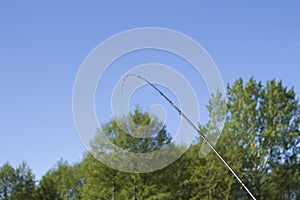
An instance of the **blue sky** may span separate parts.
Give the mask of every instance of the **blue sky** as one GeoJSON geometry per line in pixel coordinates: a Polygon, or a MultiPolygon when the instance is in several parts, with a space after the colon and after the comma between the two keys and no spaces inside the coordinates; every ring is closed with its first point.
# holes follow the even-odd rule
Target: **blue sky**
{"type": "Polygon", "coordinates": [[[114,34],[133,28],[150,26],[170,28],[181,32],[193,38],[205,48],[218,66],[225,84],[230,83],[240,77],[248,80],[252,75],[258,80],[282,79],[284,84],[289,87],[294,87],[299,97],[300,91],[299,79],[300,65],[300,15],[299,11],[300,3],[296,1],[275,2],[271,1],[190,1],[186,2],[164,1],[52,1],[45,2],[32,1],[1,1],[0,8],[0,165],[7,161],[14,165],[18,164],[23,160],[27,161],[38,179],[61,158],[65,159],[72,163],[80,160],[85,150],[79,139],[73,122],[72,111],[72,90],[77,71],[84,59],[92,49],[102,41],[114,34]]]}

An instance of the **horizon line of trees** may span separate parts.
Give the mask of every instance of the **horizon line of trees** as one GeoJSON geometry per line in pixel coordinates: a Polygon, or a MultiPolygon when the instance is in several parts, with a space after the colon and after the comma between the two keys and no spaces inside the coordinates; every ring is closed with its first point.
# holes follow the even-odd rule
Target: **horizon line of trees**
{"type": "MultiPolygon", "coordinates": [[[[180,158],[165,168],[152,172],[135,174],[122,172],[108,167],[97,160],[94,156],[110,156],[115,154],[113,150],[104,152],[103,135],[115,144],[131,152],[147,152],[162,148],[171,143],[172,139],[165,126],[156,134],[148,138],[136,138],[125,133],[119,127],[123,126],[138,135],[140,130],[135,129],[132,120],[137,124],[149,124],[154,120],[154,125],[147,127],[152,130],[161,125],[138,107],[134,112],[123,118],[114,119],[103,125],[102,131],[98,130],[91,144],[92,152],[84,155],[82,161],[74,164],[69,164],[65,161],[61,160],[44,175],[40,181],[36,181],[31,169],[24,161],[14,169],[8,162],[0,167],[0,200],[84,200],[107,199],[113,200],[124,199],[142,200],[173,199],[190,200],[203,199],[251,199],[239,183],[212,151],[204,158],[199,158],[199,151],[203,141],[199,138],[180,158]]],[[[216,145],[218,151],[239,175],[258,200],[269,199],[300,199],[300,105],[293,88],[289,89],[283,85],[281,81],[270,80],[264,84],[251,78],[248,82],[244,83],[242,79],[236,80],[232,86],[227,86],[226,117],[223,131],[216,145]]],[[[215,124],[215,107],[221,103],[217,95],[211,99],[207,107],[212,118],[208,123],[200,127],[201,131],[205,133],[215,124]]]]}

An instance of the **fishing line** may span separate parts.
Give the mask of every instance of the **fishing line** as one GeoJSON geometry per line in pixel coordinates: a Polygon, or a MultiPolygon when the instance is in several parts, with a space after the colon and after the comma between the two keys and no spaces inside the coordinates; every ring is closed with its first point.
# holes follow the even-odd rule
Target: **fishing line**
{"type": "Polygon", "coordinates": [[[230,166],[218,152],[213,146],[207,139],[205,136],[197,127],[174,103],[160,90],[152,83],[148,81],[148,80],[141,76],[136,74],[129,74],[125,76],[123,80],[122,87],[123,88],[125,80],[130,76],[133,76],[143,80],[158,92],[159,92],[161,96],[165,98],[168,102],[178,113],[180,115],[189,123],[192,127],[201,137],[204,141],[213,151],[224,164],[235,177],[238,181],[251,197],[253,200],[257,200],[256,199],[254,196],[244,183],[230,166]]]}

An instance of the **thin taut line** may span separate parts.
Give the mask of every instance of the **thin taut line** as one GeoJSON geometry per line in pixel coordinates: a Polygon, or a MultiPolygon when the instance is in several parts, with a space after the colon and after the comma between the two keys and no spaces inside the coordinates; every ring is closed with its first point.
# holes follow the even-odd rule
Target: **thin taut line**
{"type": "Polygon", "coordinates": [[[235,177],[238,181],[251,197],[253,200],[257,200],[256,199],[249,189],[247,187],[239,177],[236,173],[224,159],[217,151],[213,146],[207,139],[205,136],[197,127],[173,102],[160,90],[152,83],[148,81],[148,80],[141,76],[136,74],[127,74],[129,75],[125,76],[124,80],[129,76],[134,76],[145,81],[147,83],[153,88],[160,93],[160,95],[164,97],[179,114],[180,115],[191,125],[194,130],[195,130],[214,152],[224,164],[230,171],[235,177]]]}

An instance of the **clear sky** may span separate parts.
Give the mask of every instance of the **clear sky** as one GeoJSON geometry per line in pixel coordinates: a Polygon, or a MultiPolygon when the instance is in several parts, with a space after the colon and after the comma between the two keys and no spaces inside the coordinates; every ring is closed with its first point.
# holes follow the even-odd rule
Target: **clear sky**
{"type": "Polygon", "coordinates": [[[1,1],[0,8],[0,165],[7,161],[15,166],[23,160],[27,161],[38,179],[61,158],[65,159],[72,163],[80,160],[85,149],[81,143],[74,126],[72,114],[72,90],[77,71],[84,59],[93,48],[101,42],[112,35],[128,29],[149,26],[170,28],[181,32],[193,38],[205,48],[218,66],[225,84],[234,82],[239,76],[247,80],[252,76],[259,80],[282,79],[284,84],[289,87],[294,87],[299,97],[300,91],[299,79],[300,69],[300,3],[296,1],[233,1],[179,1],[152,1],[21,1],[1,1]]]}

